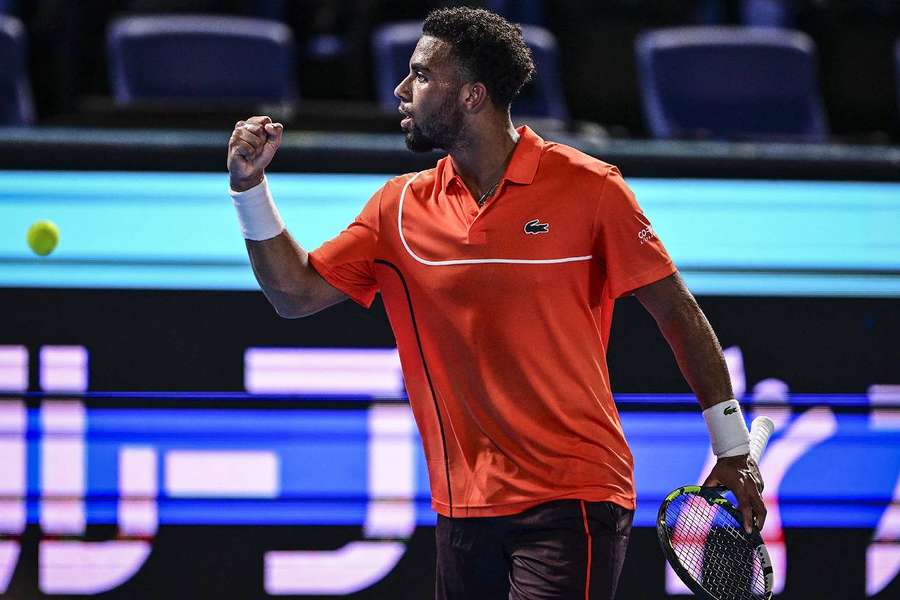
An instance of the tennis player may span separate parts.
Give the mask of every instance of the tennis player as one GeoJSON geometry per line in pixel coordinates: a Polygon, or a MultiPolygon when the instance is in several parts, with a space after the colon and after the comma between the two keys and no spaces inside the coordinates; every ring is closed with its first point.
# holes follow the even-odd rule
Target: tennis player
{"type": "Polygon", "coordinates": [[[238,122],[230,139],[228,158],[232,194],[256,278],[280,316],[304,317],[349,298],[368,308],[380,291],[397,342],[409,398],[425,449],[434,509],[438,513],[436,598],[442,600],[613,599],[629,538],[635,502],[632,459],[611,394],[605,356],[615,298],[633,293],[653,315],[701,405],[718,460],[705,483],[723,483],[736,494],[747,526],[765,519],[758,468],[748,456],[748,433],[716,337],[617,168],[563,145],[544,141],[528,127],[513,127],[509,106],[535,69],[520,29],[484,9],[452,8],[431,12],[410,61],[410,72],[395,89],[408,148],[419,153],[437,148],[449,152],[432,169],[393,178],[374,194],[354,221],[336,237],[308,254],[285,229],[263,176],[282,139],[282,125],[260,116],[238,122]]]}

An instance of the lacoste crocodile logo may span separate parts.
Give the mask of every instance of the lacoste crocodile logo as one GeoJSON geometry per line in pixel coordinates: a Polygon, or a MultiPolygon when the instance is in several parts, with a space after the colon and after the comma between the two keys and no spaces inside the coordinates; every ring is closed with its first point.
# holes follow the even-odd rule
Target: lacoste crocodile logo
{"type": "Polygon", "coordinates": [[[540,223],[539,219],[534,219],[524,224],[524,232],[527,234],[531,234],[535,235],[543,233],[547,233],[549,230],[549,223],[540,223]]]}
{"type": "Polygon", "coordinates": [[[737,407],[732,405],[725,408],[723,412],[724,415],[729,415],[733,414],[737,411],[737,407]]]}

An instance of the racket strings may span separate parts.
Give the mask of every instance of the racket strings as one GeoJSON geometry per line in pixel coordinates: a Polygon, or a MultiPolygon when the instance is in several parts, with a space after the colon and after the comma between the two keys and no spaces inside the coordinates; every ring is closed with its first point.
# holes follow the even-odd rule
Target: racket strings
{"type": "Polygon", "coordinates": [[[666,531],[677,559],[692,578],[711,594],[720,600],[758,600],[767,596],[766,583],[762,564],[754,545],[744,534],[741,523],[726,509],[694,494],[682,494],[673,500],[666,509],[665,518],[666,531]]]}

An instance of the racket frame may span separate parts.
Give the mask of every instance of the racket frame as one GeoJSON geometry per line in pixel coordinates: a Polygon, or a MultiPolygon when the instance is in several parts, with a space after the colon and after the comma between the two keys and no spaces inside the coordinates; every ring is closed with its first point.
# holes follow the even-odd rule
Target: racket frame
{"type": "MultiPolygon", "coordinates": [[[[743,517],[740,511],[726,498],[719,493],[726,488],[687,485],[676,489],[666,497],[659,510],[657,518],[657,534],[660,545],[666,559],[680,579],[696,596],[705,600],[722,600],[698,583],[682,564],[667,532],[666,521],[666,512],[670,504],[681,495],[699,496],[711,505],[715,504],[729,513],[741,524],[743,517]]],[[[770,600],[773,595],[774,572],[769,554],[758,529],[754,526],[753,531],[749,534],[741,528],[741,533],[750,543],[760,560],[765,582],[765,592],[759,600],[770,600]]]]}
{"type": "MultiPolygon", "coordinates": [[[[666,521],[666,512],[670,503],[680,496],[688,494],[701,497],[711,505],[715,504],[730,513],[738,523],[743,523],[743,517],[739,510],[719,492],[725,491],[726,487],[705,487],[697,485],[689,485],[677,488],[666,497],[658,511],[657,522],[657,534],[661,548],[667,560],[677,575],[694,594],[705,600],[723,600],[707,590],[685,569],[677,555],[667,532],[666,521]]],[[[773,595],[774,572],[769,554],[757,527],[754,524],[752,532],[748,533],[741,528],[740,532],[753,546],[762,566],[765,583],[765,593],[760,600],[770,600],[773,595]]],[[[774,429],[774,423],[770,418],[762,416],[754,419],[751,425],[750,436],[750,460],[758,462],[774,429]]]]}

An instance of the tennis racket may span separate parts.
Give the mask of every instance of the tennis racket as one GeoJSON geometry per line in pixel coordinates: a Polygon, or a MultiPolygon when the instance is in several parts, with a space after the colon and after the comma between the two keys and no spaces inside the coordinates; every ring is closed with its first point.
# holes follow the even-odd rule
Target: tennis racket
{"type": "MultiPolygon", "coordinates": [[[[773,571],[771,561],[758,529],[748,535],[742,525],[742,515],[730,501],[721,495],[725,488],[692,485],[678,488],[667,496],[658,512],[657,525],[658,538],[665,556],[675,572],[690,590],[698,597],[707,600],[768,600],[772,597],[773,571]]],[[[750,436],[750,454],[754,461],[758,461],[774,429],[773,421],[766,417],[758,417],[752,422],[750,436]]]]}

